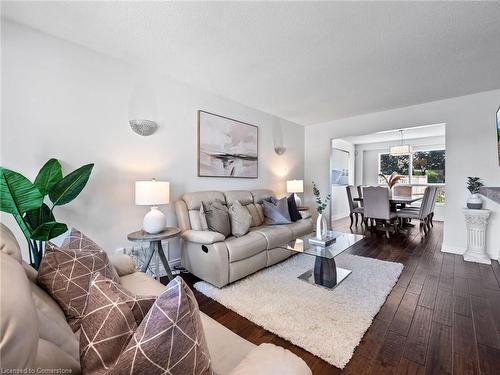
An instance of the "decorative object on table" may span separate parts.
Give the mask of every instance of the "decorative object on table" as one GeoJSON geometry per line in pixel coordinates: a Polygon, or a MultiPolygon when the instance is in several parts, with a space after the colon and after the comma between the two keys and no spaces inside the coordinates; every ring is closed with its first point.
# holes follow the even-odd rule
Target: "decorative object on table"
{"type": "Polygon", "coordinates": [[[288,205],[288,201],[286,197],[281,198],[279,200],[273,197],[269,199],[262,201],[262,205],[264,216],[266,219],[265,223],[268,225],[272,225],[289,224],[292,222],[290,216],[288,205]]]}
{"type": "Polygon", "coordinates": [[[387,185],[390,190],[396,185],[396,183],[402,179],[402,176],[397,173],[398,172],[393,172],[388,178],[384,175],[383,174],[379,174],[379,175],[384,181],[387,185]]]}
{"type": "Polygon", "coordinates": [[[170,267],[162,246],[162,241],[166,241],[168,247],[169,245],[168,240],[178,237],[180,234],[180,228],[168,227],[156,234],[151,234],[141,230],[128,234],[127,238],[129,241],[140,242],[150,242],[149,251],[145,259],[143,264],[139,265],[142,272],[146,272],[149,268],[153,257],[156,253],[158,255],[163,266],[167,274],[169,280],[173,279],[170,267]]]}
{"type": "Polygon", "coordinates": [[[304,187],[303,180],[287,180],[286,183],[287,193],[292,193],[294,197],[296,204],[297,207],[300,207],[302,204],[301,198],[299,197],[298,193],[303,193],[304,191],[304,187]]]}
{"type": "Polygon", "coordinates": [[[128,107],[129,123],[132,130],[137,134],[143,136],[149,136],[155,133],[159,126],[155,120],[157,115],[156,104],[156,96],[153,88],[149,85],[141,83],[134,86],[128,107]]]}
{"type": "Polygon", "coordinates": [[[135,201],[136,205],[146,205],[151,206],[150,211],[145,216],[143,220],[143,230],[148,233],[153,234],[161,232],[166,226],[166,216],[158,209],[157,205],[164,205],[169,203],[170,190],[169,183],[170,182],[160,181],[153,179],[149,181],[137,181],[135,184],[135,201]]]}
{"type": "Polygon", "coordinates": [[[258,178],[258,127],[254,125],[249,124],[222,116],[203,111],[198,111],[198,176],[203,177],[223,177],[258,178]]]}
{"type": "Polygon", "coordinates": [[[393,156],[398,156],[407,155],[412,153],[412,146],[409,144],[404,144],[403,137],[403,130],[399,130],[400,134],[400,145],[390,147],[390,155],[393,156]]]}
{"type": "Polygon", "coordinates": [[[273,125],[273,136],[274,150],[277,155],[283,155],[286,151],[286,147],[284,143],[283,131],[283,127],[282,120],[278,118],[276,118],[276,120],[273,125]]]}
{"type": "Polygon", "coordinates": [[[327,234],[324,238],[320,239],[314,237],[308,238],[308,241],[310,245],[315,246],[327,247],[331,245],[335,242],[338,235],[338,233],[332,231],[327,233],[327,234]]]}
{"type": "Polygon", "coordinates": [[[496,124],[497,134],[498,152],[498,156],[499,166],[500,164],[500,107],[499,107],[496,113],[496,124]]]}
{"type": "Polygon", "coordinates": [[[467,184],[467,188],[471,194],[467,200],[467,208],[472,209],[482,209],[483,205],[483,202],[480,196],[479,197],[480,188],[484,186],[484,185],[479,177],[468,177],[467,184]]]}
{"type": "Polygon", "coordinates": [[[323,210],[327,207],[328,201],[332,198],[329,193],[324,200],[321,198],[321,194],[315,182],[313,180],[313,194],[315,198],[317,205],[316,209],[318,213],[318,216],[316,222],[316,238],[321,239],[327,234],[328,229],[328,225],[326,219],[323,215],[323,210]]]}
{"type": "Polygon", "coordinates": [[[331,183],[334,185],[349,185],[349,168],[350,152],[340,149],[336,148],[332,148],[331,153],[331,183]]]}
{"type": "Polygon", "coordinates": [[[17,222],[28,243],[29,249],[30,263],[35,269],[39,268],[45,245],[45,242],[62,234],[68,230],[67,225],[56,221],[53,212],[56,207],[64,205],[70,202],[78,196],[88,182],[94,164],[86,164],[63,177],[61,163],[56,159],[50,159],[45,163],[36,176],[34,183],[19,173],[2,167],[0,169],[0,210],[13,215],[17,222]],[[44,201],[47,196],[52,204],[51,208],[44,201]]]}
{"type": "Polygon", "coordinates": [[[492,264],[486,248],[486,232],[490,210],[484,209],[463,209],[463,211],[465,218],[467,230],[467,249],[463,255],[464,260],[467,261],[488,264],[492,264]]]}

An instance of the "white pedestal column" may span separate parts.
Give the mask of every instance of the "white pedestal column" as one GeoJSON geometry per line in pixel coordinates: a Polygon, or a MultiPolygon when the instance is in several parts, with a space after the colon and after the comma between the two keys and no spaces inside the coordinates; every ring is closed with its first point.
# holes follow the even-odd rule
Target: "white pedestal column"
{"type": "Polygon", "coordinates": [[[479,209],[462,209],[465,217],[467,232],[467,249],[463,256],[464,260],[474,262],[486,264],[491,264],[490,258],[486,250],[486,232],[490,211],[485,209],[477,210],[479,209]]]}

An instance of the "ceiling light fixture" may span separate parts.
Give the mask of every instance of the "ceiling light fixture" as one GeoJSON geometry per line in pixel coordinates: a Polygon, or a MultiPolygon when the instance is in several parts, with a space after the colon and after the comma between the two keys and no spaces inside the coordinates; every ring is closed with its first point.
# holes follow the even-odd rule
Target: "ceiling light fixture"
{"type": "Polygon", "coordinates": [[[390,147],[390,155],[392,156],[396,156],[407,155],[412,153],[412,146],[409,144],[403,144],[403,130],[399,130],[401,138],[401,140],[400,145],[390,147]]]}

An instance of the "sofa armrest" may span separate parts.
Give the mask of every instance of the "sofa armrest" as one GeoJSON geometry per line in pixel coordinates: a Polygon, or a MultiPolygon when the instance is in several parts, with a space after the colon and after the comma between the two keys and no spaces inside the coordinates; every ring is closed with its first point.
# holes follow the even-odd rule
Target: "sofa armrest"
{"type": "Polygon", "coordinates": [[[211,231],[186,230],[181,235],[183,239],[187,241],[206,245],[224,241],[225,239],[224,235],[220,233],[211,231]]]}
{"type": "Polygon", "coordinates": [[[116,270],[119,277],[131,274],[137,271],[136,265],[131,257],[125,254],[117,254],[115,255],[109,256],[110,261],[116,270]]]}
{"type": "Polygon", "coordinates": [[[308,375],[312,375],[311,370],[301,358],[289,351],[279,346],[272,344],[265,343],[252,350],[230,373],[230,375],[243,375],[266,374],[308,375]]]}

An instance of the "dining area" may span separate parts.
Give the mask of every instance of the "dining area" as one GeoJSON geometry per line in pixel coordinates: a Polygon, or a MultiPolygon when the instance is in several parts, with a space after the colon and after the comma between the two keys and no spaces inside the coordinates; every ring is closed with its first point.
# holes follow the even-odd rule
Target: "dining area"
{"type": "Polygon", "coordinates": [[[360,225],[364,225],[366,229],[371,231],[378,230],[384,231],[387,238],[391,238],[391,234],[396,234],[405,230],[418,224],[421,235],[426,237],[432,229],[439,186],[426,186],[423,194],[417,194],[413,186],[405,185],[395,186],[390,189],[383,186],[359,186],[346,185],[346,193],[349,207],[350,227],[360,225]]]}

